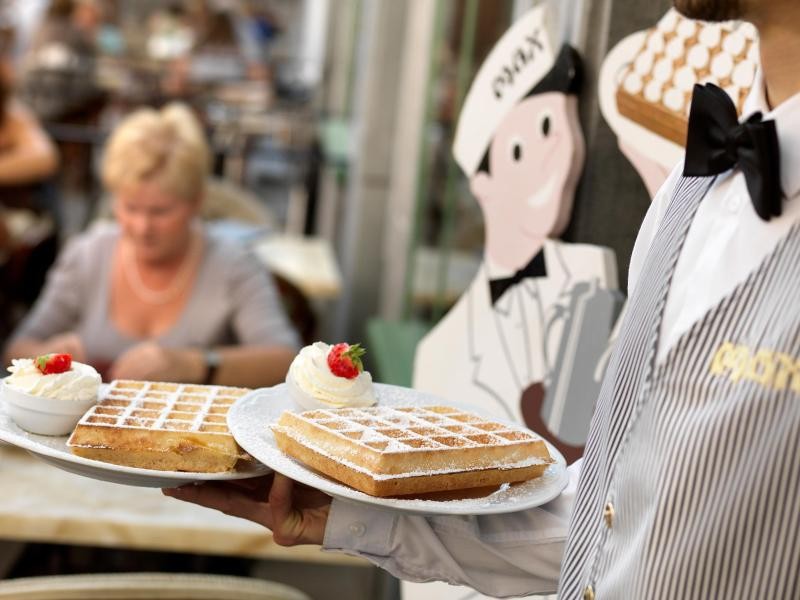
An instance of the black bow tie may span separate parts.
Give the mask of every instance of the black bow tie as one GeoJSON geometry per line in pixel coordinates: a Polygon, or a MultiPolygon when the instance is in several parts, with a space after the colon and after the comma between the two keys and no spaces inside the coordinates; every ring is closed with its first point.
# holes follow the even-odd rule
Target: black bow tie
{"type": "Polygon", "coordinates": [[[757,214],[766,221],[775,216],[780,216],[782,209],[782,193],[780,187],[780,163],[778,139],[774,121],[764,121],[761,113],[757,112],[740,125],[734,103],[725,91],[712,84],[701,85],[695,84],[689,118],[684,172],[684,176],[707,176],[719,174],[737,166],[744,174],[748,191],[757,214]]]}
{"type": "Polygon", "coordinates": [[[546,277],[547,271],[544,256],[544,251],[540,250],[525,266],[515,272],[511,277],[494,279],[490,280],[489,283],[492,305],[494,305],[506,291],[523,280],[528,277],[546,277]]]}

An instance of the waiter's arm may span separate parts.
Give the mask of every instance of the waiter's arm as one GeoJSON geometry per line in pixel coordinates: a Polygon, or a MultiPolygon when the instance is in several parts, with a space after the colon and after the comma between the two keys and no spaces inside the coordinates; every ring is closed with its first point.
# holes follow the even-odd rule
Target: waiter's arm
{"type": "Polygon", "coordinates": [[[323,549],[361,556],[402,579],[421,582],[437,580],[471,587],[485,594],[497,597],[519,596],[556,590],[567,531],[582,459],[569,467],[570,483],[558,498],[544,506],[516,513],[470,517],[443,516],[431,517],[412,516],[337,500],[332,503],[326,528],[323,549]]]}

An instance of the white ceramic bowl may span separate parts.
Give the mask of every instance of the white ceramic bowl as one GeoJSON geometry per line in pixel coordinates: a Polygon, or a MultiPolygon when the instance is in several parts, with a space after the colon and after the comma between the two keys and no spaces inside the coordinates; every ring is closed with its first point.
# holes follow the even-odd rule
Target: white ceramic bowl
{"type": "Polygon", "coordinates": [[[70,434],[83,414],[93,405],[97,403],[97,397],[85,401],[57,400],[28,394],[9,386],[3,380],[0,390],[3,399],[6,403],[8,414],[17,425],[28,432],[43,435],[58,436],[70,434]]]}

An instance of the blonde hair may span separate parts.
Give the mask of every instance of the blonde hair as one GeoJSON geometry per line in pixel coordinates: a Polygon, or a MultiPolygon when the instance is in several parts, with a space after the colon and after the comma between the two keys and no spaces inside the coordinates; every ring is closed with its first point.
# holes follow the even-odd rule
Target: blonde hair
{"type": "Polygon", "coordinates": [[[190,201],[199,200],[202,196],[209,171],[210,153],[200,124],[186,104],[172,103],[159,110],[148,108],[138,109],[125,118],[116,128],[106,146],[102,167],[102,179],[107,188],[113,192],[120,192],[147,182],[155,182],[165,192],[190,201]]]}

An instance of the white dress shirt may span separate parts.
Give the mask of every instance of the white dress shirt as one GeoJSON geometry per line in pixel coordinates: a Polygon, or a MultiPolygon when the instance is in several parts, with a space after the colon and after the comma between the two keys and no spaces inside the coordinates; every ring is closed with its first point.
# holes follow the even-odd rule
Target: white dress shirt
{"type": "MultiPolygon", "coordinates": [[[[441,580],[473,587],[489,595],[506,596],[554,591],[582,460],[570,466],[570,484],[559,498],[539,508],[513,514],[476,517],[413,517],[334,499],[328,521],[323,548],[364,556],[401,578],[419,581],[441,580]]],[[[748,276],[776,246],[800,216],[800,148],[800,93],[771,111],[767,110],[763,82],[759,73],[744,109],[745,118],[758,109],[776,122],[780,146],[782,187],[787,199],[781,216],[764,223],[754,212],[742,173],[734,170],[719,176],[698,209],[680,254],[664,310],[656,361],[663,361],[681,336],[748,276]]],[[[629,291],[635,289],[644,261],[683,168],[679,164],[661,188],[643,222],[630,262],[629,291]]]]}
{"type": "MultiPolygon", "coordinates": [[[[669,292],[662,321],[657,360],[661,362],[680,337],[712,307],[716,305],[747,277],[774,248],[800,216],[800,201],[784,201],[782,216],[766,222],[757,215],[750,200],[744,176],[739,170],[733,170],[721,175],[697,211],[681,253],[669,292]]],[[[791,199],[800,192],[800,94],[794,96],[770,112],[766,101],[762,76],[759,70],[743,110],[743,116],[747,117],[760,110],[766,119],[775,119],[781,155],[781,186],[786,197],[791,199]]],[[[657,194],[643,222],[632,253],[629,270],[629,293],[635,288],[646,255],[683,167],[682,163],[675,167],[668,179],[657,194]]]]}

